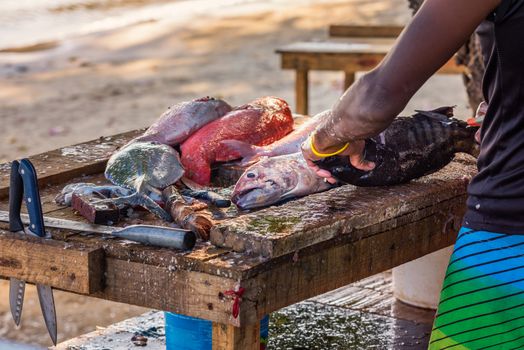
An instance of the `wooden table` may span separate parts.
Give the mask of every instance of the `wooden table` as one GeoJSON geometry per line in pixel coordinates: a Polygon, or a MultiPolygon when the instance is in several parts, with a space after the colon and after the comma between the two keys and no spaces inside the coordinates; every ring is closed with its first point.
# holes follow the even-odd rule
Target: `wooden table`
{"type": "MultiPolygon", "coordinates": [[[[361,71],[369,71],[378,65],[390,50],[394,43],[394,38],[352,38],[344,41],[306,42],[298,42],[277,49],[276,52],[281,55],[281,68],[295,70],[296,74],[295,86],[296,102],[296,112],[302,114],[308,114],[308,75],[310,70],[343,71],[345,75],[344,88],[346,89],[355,81],[355,73],[361,71]]],[[[442,74],[463,74],[465,67],[457,65],[454,58],[444,65],[437,73],[442,74]]]]}
{"type": "MultiPolygon", "coordinates": [[[[404,263],[453,244],[465,207],[467,179],[475,173],[473,158],[462,155],[438,173],[401,186],[386,188],[359,188],[347,186],[233,218],[213,228],[211,242],[199,242],[193,251],[187,252],[149,247],[117,239],[103,239],[98,235],[82,235],[75,231],[50,229],[52,240],[24,237],[8,232],[6,224],[0,224],[0,276],[20,278],[31,283],[41,283],[74,293],[207,319],[213,322],[213,349],[259,349],[259,320],[265,315],[288,305],[310,298],[404,263]],[[232,311],[235,300],[240,306],[238,317],[233,317],[232,311]]],[[[53,203],[53,198],[67,182],[103,182],[102,172],[110,154],[139,132],[134,131],[30,157],[38,172],[45,215],[82,221],[70,208],[62,208],[53,203]]],[[[0,209],[7,210],[9,164],[1,164],[0,169],[0,209]]],[[[144,211],[136,221],[161,224],[144,211]]]]}

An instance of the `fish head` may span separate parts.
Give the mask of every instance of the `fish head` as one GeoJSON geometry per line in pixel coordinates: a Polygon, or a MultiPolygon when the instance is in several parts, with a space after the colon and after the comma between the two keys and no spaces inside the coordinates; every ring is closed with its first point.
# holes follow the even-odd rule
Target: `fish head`
{"type": "Polygon", "coordinates": [[[216,115],[222,116],[226,114],[232,110],[232,107],[226,102],[220,99],[217,99],[213,97],[206,96],[195,100],[193,101],[197,103],[207,105],[205,106],[211,110],[213,110],[218,114],[216,115]]]}
{"type": "Polygon", "coordinates": [[[267,206],[276,203],[285,198],[286,194],[295,188],[298,182],[298,179],[294,171],[287,172],[279,166],[269,158],[258,163],[248,168],[242,175],[238,181],[234,189],[231,200],[238,207],[243,210],[257,208],[267,206]]]}

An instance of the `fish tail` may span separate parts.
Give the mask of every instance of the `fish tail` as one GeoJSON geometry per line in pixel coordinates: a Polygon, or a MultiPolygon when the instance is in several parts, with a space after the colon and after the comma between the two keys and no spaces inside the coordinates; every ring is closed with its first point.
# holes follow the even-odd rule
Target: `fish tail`
{"type": "Polygon", "coordinates": [[[220,143],[229,151],[238,153],[242,159],[241,164],[246,165],[250,164],[258,160],[262,154],[262,147],[256,146],[242,141],[234,140],[225,140],[220,143]]]}

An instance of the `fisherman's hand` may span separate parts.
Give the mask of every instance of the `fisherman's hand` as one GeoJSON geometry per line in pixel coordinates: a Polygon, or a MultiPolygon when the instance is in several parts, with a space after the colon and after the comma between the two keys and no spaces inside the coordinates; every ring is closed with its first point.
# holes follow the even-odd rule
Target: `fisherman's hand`
{"type": "MultiPolygon", "coordinates": [[[[322,141],[322,138],[317,139],[316,133],[314,131],[302,145],[301,148],[303,155],[309,167],[315,171],[318,176],[323,177],[331,184],[335,184],[337,181],[328,170],[321,169],[318,165],[312,163],[323,158],[315,155],[311,148],[311,139],[313,136],[313,145],[317,153],[326,154],[332,153],[343,148],[344,144],[340,145],[334,144],[330,144],[326,138],[322,141]]],[[[374,169],[375,164],[364,159],[363,152],[365,144],[365,141],[354,141],[348,142],[348,147],[341,153],[337,156],[348,156],[351,165],[360,170],[367,171],[374,169]]]]}

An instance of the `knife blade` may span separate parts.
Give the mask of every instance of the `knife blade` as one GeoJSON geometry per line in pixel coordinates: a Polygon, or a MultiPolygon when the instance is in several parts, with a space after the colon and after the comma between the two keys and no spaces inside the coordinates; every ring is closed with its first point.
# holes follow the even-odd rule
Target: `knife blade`
{"type": "Polygon", "coordinates": [[[53,344],[57,345],[57,324],[54,299],[52,288],[49,286],[37,284],[37,292],[39,297],[39,301],[44,320],[53,344]]]}
{"type": "Polygon", "coordinates": [[[10,308],[13,319],[16,325],[19,326],[20,324],[24,298],[25,290],[25,281],[20,280],[15,278],[10,278],[10,287],[9,294],[10,308]]]}
{"type": "MultiPolygon", "coordinates": [[[[22,179],[19,174],[19,161],[13,161],[11,167],[9,194],[9,211],[10,215],[6,218],[9,223],[9,230],[15,232],[24,231],[24,227],[19,216],[16,214],[20,212],[23,199],[23,188],[22,179]]],[[[16,325],[19,326],[20,324],[25,292],[25,282],[15,278],[10,278],[9,301],[11,314],[16,325]]]]}
{"type": "MultiPolygon", "coordinates": [[[[196,242],[196,235],[192,231],[176,228],[148,225],[131,225],[123,228],[92,224],[63,219],[44,216],[43,221],[45,226],[48,227],[93,233],[99,233],[113,236],[149,245],[168,248],[174,248],[184,250],[188,250],[193,248],[196,242]]],[[[5,211],[0,211],[0,221],[9,222],[9,213],[5,211]]],[[[27,214],[21,214],[22,223],[26,224],[30,222],[27,214]]]]}

